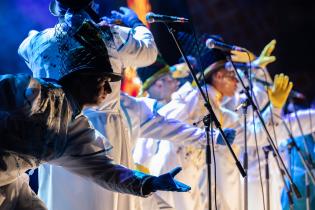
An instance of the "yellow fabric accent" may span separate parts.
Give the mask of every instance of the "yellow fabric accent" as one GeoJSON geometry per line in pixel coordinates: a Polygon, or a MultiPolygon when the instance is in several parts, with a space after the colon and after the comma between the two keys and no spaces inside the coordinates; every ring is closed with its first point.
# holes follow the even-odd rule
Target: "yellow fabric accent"
{"type": "Polygon", "coordinates": [[[149,92],[145,91],[140,90],[137,96],[138,97],[148,97],[148,93],[149,92]]]}
{"type": "Polygon", "coordinates": [[[254,61],[254,65],[259,66],[263,68],[264,68],[269,64],[276,61],[276,57],[275,56],[271,56],[271,53],[275,50],[276,40],[274,39],[266,45],[262,51],[259,57],[254,61]]]}
{"type": "MultiPolygon", "coordinates": [[[[215,97],[215,102],[219,108],[220,107],[221,107],[221,103],[223,98],[223,95],[221,93],[217,91],[215,97]]],[[[221,125],[223,125],[224,121],[223,123],[223,114],[221,110],[219,109],[219,119],[218,119],[221,125]]]]}
{"type": "Polygon", "coordinates": [[[286,102],[286,101],[293,86],[293,82],[289,82],[289,77],[283,74],[279,74],[281,75],[275,75],[273,87],[271,88],[267,88],[267,91],[271,102],[274,107],[278,108],[282,108],[286,102]]]}
{"type": "Polygon", "coordinates": [[[193,80],[191,85],[193,86],[191,87],[197,87],[196,81],[194,80],[193,80]]]}
{"type": "Polygon", "coordinates": [[[136,170],[137,170],[144,173],[149,174],[150,174],[150,170],[146,167],[140,164],[135,164],[136,166],[136,170]]]}
{"type": "Polygon", "coordinates": [[[169,66],[167,65],[161,69],[154,74],[145,81],[142,86],[141,92],[143,92],[149,88],[154,82],[164,75],[170,72],[169,66]]]}

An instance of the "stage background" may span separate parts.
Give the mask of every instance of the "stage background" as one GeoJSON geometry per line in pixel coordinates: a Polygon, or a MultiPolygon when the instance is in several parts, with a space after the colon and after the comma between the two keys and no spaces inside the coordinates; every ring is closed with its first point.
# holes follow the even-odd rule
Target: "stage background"
{"type": "MultiPolygon", "coordinates": [[[[315,73],[314,54],[315,44],[313,31],[315,30],[315,2],[302,0],[279,0],[275,1],[269,0],[258,0],[254,1],[246,0],[159,0],[155,1],[151,0],[152,11],[158,13],[171,15],[184,16],[190,18],[193,22],[196,30],[198,34],[205,33],[222,35],[227,42],[236,44],[251,50],[256,54],[259,54],[264,45],[274,38],[278,41],[274,53],[277,57],[277,61],[269,66],[271,74],[282,72],[289,74],[294,82],[294,89],[306,94],[309,101],[315,97],[314,84],[315,73]]],[[[6,0],[0,2],[0,12],[1,16],[0,23],[0,73],[12,73],[23,72],[30,73],[23,61],[17,54],[17,49],[19,44],[31,29],[41,30],[45,28],[53,26],[57,21],[55,17],[51,16],[48,10],[48,4],[50,0],[6,0]]],[[[151,26],[161,53],[170,64],[176,63],[179,55],[168,33],[162,24],[155,24],[151,26]]],[[[126,0],[95,0],[101,4],[100,10],[102,14],[108,15],[111,9],[116,9],[121,5],[127,5],[126,0]]],[[[135,4],[145,2],[141,0],[128,0],[135,4]]]]}

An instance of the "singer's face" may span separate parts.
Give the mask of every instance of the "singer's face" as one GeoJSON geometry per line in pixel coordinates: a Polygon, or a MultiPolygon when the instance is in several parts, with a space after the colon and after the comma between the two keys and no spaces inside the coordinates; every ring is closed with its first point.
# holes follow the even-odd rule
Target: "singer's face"
{"type": "Polygon", "coordinates": [[[159,79],[163,82],[165,91],[170,93],[171,94],[177,90],[179,86],[179,82],[175,79],[169,74],[166,75],[159,79]]]}
{"type": "Polygon", "coordinates": [[[223,68],[224,69],[219,70],[214,77],[214,87],[224,96],[233,97],[237,89],[237,85],[238,81],[237,79],[234,71],[230,71],[223,68]]]}
{"type": "Polygon", "coordinates": [[[102,104],[106,98],[108,94],[110,94],[112,91],[109,83],[109,79],[110,78],[101,76],[102,77],[92,77],[92,79],[86,80],[85,84],[82,84],[82,88],[86,99],[85,100],[86,103],[83,105],[88,106],[98,106],[102,104]]]}
{"type": "Polygon", "coordinates": [[[103,103],[109,93],[110,94],[112,92],[111,85],[110,87],[109,81],[107,77],[99,77],[98,80],[97,85],[98,83],[97,90],[98,90],[97,93],[99,94],[97,94],[95,102],[96,102],[96,105],[101,105],[99,104],[103,103]]]}

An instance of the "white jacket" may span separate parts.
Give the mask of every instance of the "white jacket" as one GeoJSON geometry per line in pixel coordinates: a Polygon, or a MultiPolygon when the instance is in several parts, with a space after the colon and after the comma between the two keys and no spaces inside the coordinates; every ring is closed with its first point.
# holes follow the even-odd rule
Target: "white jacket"
{"type": "MultiPolygon", "coordinates": [[[[113,25],[109,28],[113,36],[113,40],[105,40],[109,58],[113,71],[121,74],[124,68],[129,66],[138,67],[149,65],[155,61],[157,54],[157,49],[151,32],[145,26],[139,26],[132,29],[113,25]]],[[[120,88],[121,82],[110,83],[113,91],[107,98],[103,105],[92,110],[99,112],[100,120],[105,124],[98,128],[102,134],[109,136],[113,147],[113,157],[116,162],[123,163],[127,166],[130,165],[127,157],[130,157],[125,149],[129,146],[121,139],[125,139],[125,128],[123,124],[123,120],[120,109],[120,88]]],[[[79,187],[75,187],[77,193],[76,200],[72,200],[74,192],[71,187],[67,188],[72,192],[67,194],[66,190],[57,187],[54,183],[57,183],[71,173],[65,174],[58,180],[54,179],[60,168],[46,165],[39,169],[39,194],[48,206],[49,209],[90,209],[93,204],[100,206],[103,205],[98,201],[93,202],[96,198],[90,198],[90,202],[85,202],[86,194],[82,194],[79,187]],[[77,199],[82,201],[83,205],[76,203],[77,199]],[[71,208],[67,206],[76,205],[79,207],[71,208]]],[[[45,57],[35,56],[39,53],[41,53],[47,49],[40,47],[50,41],[54,41],[54,35],[58,24],[55,28],[47,29],[41,32],[33,32],[29,34],[29,37],[24,40],[19,49],[19,53],[24,59],[36,77],[47,77],[52,78],[52,75],[47,74],[45,61],[45,57]]],[[[119,209],[118,204],[127,209],[129,205],[133,206],[133,197],[115,194],[108,192],[110,196],[101,196],[108,198],[105,202],[109,207],[109,209],[119,209]],[[117,200],[120,196],[124,201],[117,200]]],[[[87,186],[91,183],[82,179],[82,183],[86,183],[87,186]]],[[[64,188],[66,182],[62,182],[62,188],[64,188]]],[[[102,201],[105,199],[99,199],[102,201]]]]}
{"type": "MultiPolygon", "coordinates": [[[[153,114],[152,110],[155,103],[154,100],[143,98],[134,98],[125,94],[121,94],[121,108],[118,113],[122,117],[112,118],[112,113],[102,111],[90,110],[86,110],[85,113],[92,122],[96,129],[105,134],[108,139],[115,145],[119,145],[119,148],[113,147],[109,154],[115,161],[128,167],[134,168],[132,156],[132,149],[137,138],[142,137],[150,137],[158,139],[168,139],[180,143],[182,140],[184,144],[190,144],[203,145],[204,133],[201,129],[193,128],[176,120],[167,120],[161,116],[153,114]],[[115,130],[111,130],[113,122],[108,120],[113,120],[117,120],[115,130]]],[[[49,165],[42,166],[39,171],[40,189],[39,194],[51,209],[76,209],[80,210],[91,209],[100,210],[115,209],[119,210],[136,209],[140,209],[140,198],[111,192],[103,189],[93,183],[90,182],[66,171],[62,168],[49,165]]]]}
{"type": "MultiPolygon", "coordinates": [[[[234,162],[226,148],[223,148],[216,151],[217,163],[217,185],[220,198],[218,198],[218,203],[224,204],[223,205],[223,209],[242,209],[242,190],[239,172],[234,162]],[[224,207],[225,203],[229,207],[224,207]]],[[[199,121],[208,113],[203,104],[204,103],[199,92],[187,83],[174,93],[171,102],[160,109],[159,113],[168,117],[178,119],[191,124],[199,121]]],[[[212,107],[223,128],[233,128],[237,130],[237,135],[233,144],[238,146],[234,148],[236,153],[240,156],[240,150],[244,144],[243,139],[244,137],[243,122],[238,114],[221,106],[220,102],[216,100],[218,93],[213,87],[208,86],[208,91],[212,107]]],[[[268,144],[266,135],[260,122],[255,117],[255,127],[252,121],[252,117],[247,120],[248,129],[247,136],[249,148],[255,148],[255,130],[257,134],[258,146],[263,146],[268,144]]],[[[278,141],[289,138],[288,134],[284,130],[284,126],[279,115],[280,110],[271,109],[267,108],[263,115],[263,117],[267,125],[268,130],[272,131],[271,115],[273,117],[278,141]]],[[[288,116],[284,119],[287,123],[291,119],[292,130],[297,130],[298,127],[297,122],[292,116],[288,116]]],[[[309,121],[309,113],[299,113],[302,122],[309,121]]],[[[204,200],[207,201],[206,179],[201,186],[204,190],[204,200]]],[[[258,94],[257,101],[262,105],[265,98],[264,94],[258,94]]],[[[200,165],[204,165],[204,157],[200,156],[198,162],[196,158],[194,163],[199,162],[200,165]]],[[[304,132],[307,133],[312,131],[311,125],[307,124],[304,132]]],[[[311,110],[310,117],[314,117],[315,112],[311,110]]],[[[295,137],[299,135],[298,133],[294,132],[295,137]]],[[[206,170],[205,174],[200,177],[206,177],[206,170]]],[[[259,88],[255,91],[259,93],[259,88]]],[[[184,155],[188,151],[183,151],[184,155]]],[[[185,161],[190,163],[193,161],[185,161]]],[[[201,153],[197,151],[196,154],[201,153]]],[[[162,159],[161,157],[156,159],[162,159]]]]}

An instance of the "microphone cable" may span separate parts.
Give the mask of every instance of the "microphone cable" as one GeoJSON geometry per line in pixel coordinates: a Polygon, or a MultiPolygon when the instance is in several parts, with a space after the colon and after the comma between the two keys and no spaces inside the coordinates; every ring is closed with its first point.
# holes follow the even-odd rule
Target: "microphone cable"
{"type": "MultiPolygon", "coordinates": [[[[265,197],[263,183],[262,179],[261,160],[259,152],[257,134],[256,130],[255,117],[255,113],[252,106],[252,118],[254,133],[255,147],[257,156],[259,173],[259,178],[262,196],[263,205],[263,209],[266,210],[265,197]]],[[[257,111],[260,112],[260,107],[257,99],[254,93],[253,88],[253,80],[252,73],[253,75],[252,68],[252,63],[250,59],[250,55],[248,51],[246,51],[247,57],[248,55],[249,65],[249,82],[251,94],[251,96],[257,108],[257,111]]],[[[264,71],[263,72],[266,79],[267,77],[264,71]]],[[[270,101],[269,97],[268,100],[270,101]]]]}

